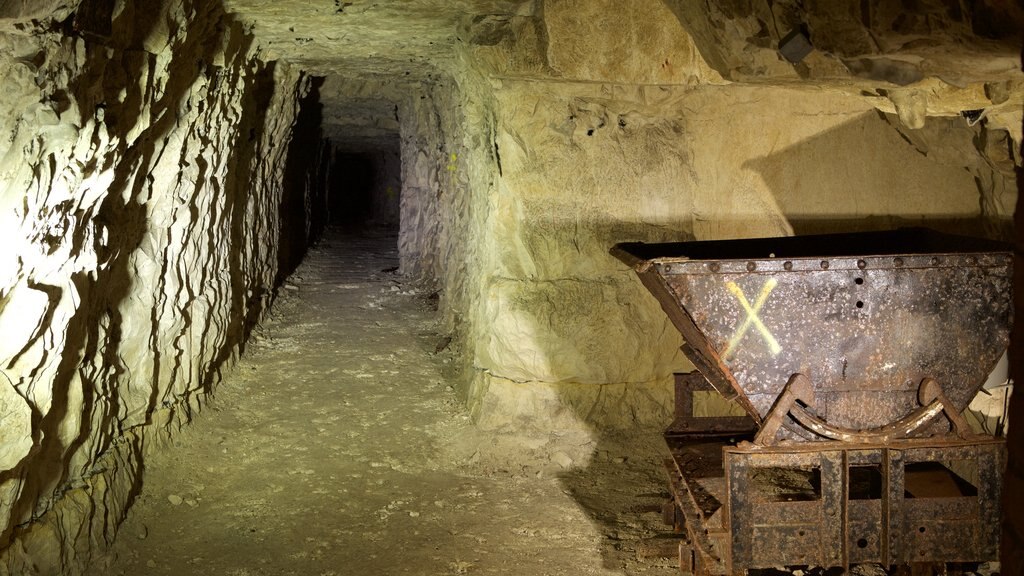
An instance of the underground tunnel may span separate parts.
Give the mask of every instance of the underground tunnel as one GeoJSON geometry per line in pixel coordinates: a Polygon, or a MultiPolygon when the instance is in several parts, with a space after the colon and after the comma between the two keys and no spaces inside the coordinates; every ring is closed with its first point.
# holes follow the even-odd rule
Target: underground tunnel
{"type": "Polygon", "coordinates": [[[0,575],[260,574],[750,574],[1024,573],[1024,432],[1008,423],[1024,411],[1009,391],[1020,368],[1020,329],[1011,322],[1020,294],[1024,8],[1002,0],[835,1],[489,0],[378,2],[328,0],[0,0],[0,536],[0,575]]]}

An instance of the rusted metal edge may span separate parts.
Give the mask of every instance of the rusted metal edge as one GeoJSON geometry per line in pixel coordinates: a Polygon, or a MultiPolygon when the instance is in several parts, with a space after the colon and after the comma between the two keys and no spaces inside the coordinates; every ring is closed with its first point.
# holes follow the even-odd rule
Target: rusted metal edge
{"type": "Polygon", "coordinates": [[[854,444],[885,443],[908,436],[915,431],[929,423],[943,412],[944,406],[940,401],[934,401],[927,406],[919,408],[910,414],[897,421],[875,429],[861,430],[848,429],[831,425],[811,414],[798,405],[791,407],[789,413],[798,422],[807,429],[822,437],[854,444]]]}
{"type": "Polygon", "coordinates": [[[721,260],[747,261],[776,258],[780,261],[804,258],[821,258],[834,259],[872,257],[896,257],[910,255],[920,255],[1009,253],[1014,250],[1011,244],[981,238],[949,234],[919,227],[872,232],[859,232],[772,237],[649,243],[641,242],[621,243],[616,247],[642,260],[652,260],[685,257],[698,261],[721,260]]]}
{"type": "Polygon", "coordinates": [[[989,253],[904,254],[892,256],[814,257],[727,259],[708,259],[700,260],[683,257],[664,257],[641,261],[646,268],[655,267],[667,274],[746,274],[752,272],[770,273],[791,272],[812,272],[824,270],[881,270],[955,268],[1002,268],[1011,266],[1013,260],[1008,252],[989,253]]]}
{"type": "Polygon", "coordinates": [[[676,461],[672,458],[671,465],[667,462],[666,467],[669,477],[670,488],[676,503],[685,518],[687,537],[697,553],[710,560],[715,564],[720,566],[724,565],[724,560],[715,555],[705,524],[705,519],[700,507],[690,489],[685,475],[676,461]]]}
{"type": "Polygon", "coordinates": [[[955,436],[946,436],[902,439],[886,442],[856,444],[842,441],[784,442],[769,446],[762,446],[745,441],[732,446],[723,446],[723,451],[727,453],[756,454],[813,454],[824,451],[854,451],[890,449],[907,450],[941,448],[969,448],[981,445],[994,445],[1005,444],[1005,439],[982,435],[968,439],[962,439],[955,436]]]}
{"type": "Polygon", "coordinates": [[[664,433],[667,440],[675,437],[682,438],[694,438],[719,439],[724,443],[736,435],[753,434],[756,430],[756,424],[747,416],[693,416],[693,392],[698,391],[715,391],[701,371],[675,374],[675,408],[673,421],[664,433]]]}
{"type": "Polygon", "coordinates": [[[747,397],[704,334],[685,310],[677,305],[676,297],[667,284],[657,272],[651,270],[653,261],[640,258],[628,251],[630,244],[617,244],[610,249],[610,253],[633,269],[649,292],[653,294],[672,323],[683,336],[686,343],[681,349],[684,354],[704,376],[708,383],[727,400],[734,400],[747,412],[757,425],[761,425],[762,417],[747,397]]]}
{"type": "Polygon", "coordinates": [[[798,373],[792,375],[767,416],[763,425],[754,440],[754,444],[762,446],[773,445],[776,441],[776,435],[787,415],[807,430],[823,438],[856,444],[886,444],[893,441],[910,437],[941,414],[945,414],[953,426],[954,434],[966,440],[972,436],[965,420],[953,407],[938,382],[931,378],[925,378],[921,383],[918,396],[922,406],[896,421],[880,427],[868,429],[852,429],[831,425],[815,415],[801,405],[811,406],[814,402],[814,388],[809,378],[802,374],[798,373]]]}
{"type": "MultiPolygon", "coordinates": [[[[768,467],[816,468],[820,470],[819,497],[815,503],[821,512],[795,520],[805,520],[820,525],[819,548],[825,556],[813,562],[823,567],[847,567],[848,563],[879,562],[884,566],[920,561],[965,562],[994,559],[998,555],[999,464],[1006,448],[1000,441],[959,446],[940,445],[924,449],[884,448],[867,450],[847,445],[841,450],[812,451],[793,455],[751,452],[728,455],[726,466],[730,483],[729,498],[732,523],[733,548],[731,569],[737,572],[749,568],[763,568],[778,564],[807,563],[799,554],[808,550],[805,543],[786,542],[779,553],[792,561],[758,555],[755,537],[773,541],[770,535],[755,533],[753,519],[758,516],[757,526],[765,529],[766,519],[786,512],[787,502],[752,503],[748,497],[749,470],[768,467]],[[976,462],[981,478],[969,482],[977,488],[977,496],[904,496],[906,465],[925,462],[946,462],[950,460],[968,460],[976,462]],[[880,494],[869,498],[880,502],[874,506],[864,506],[866,501],[850,497],[851,472],[856,466],[880,466],[882,474],[880,494]],[[855,539],[866,530],[877,535],[877,546],[871,549],[855,539]]],[[[779,522],[772,522],[767,530],[780,534],[779,522]]]]}
{"type": "Polygon", "coordinates": [[[684,354],[704,376],[714,389],[725,398],[736,402],[747,412],[757,425],[761,424],[762,418],[704,334],[685,310],[679,306],[677,296],[673,294],[668,284],[657,272],[641,266],[644,270],[637,269],[637,274],[644,285],[655,297],[672,323],[683,336],[686,344],[682,349],[684,354]]]}
{"type": "Polygon", "coordinates": [[[624,263],[638,273],[643,272],[651,265],[650,261],[636,256],[627,250],[630,244],[615,244],[609,251],[610,254],[624,263]]]}

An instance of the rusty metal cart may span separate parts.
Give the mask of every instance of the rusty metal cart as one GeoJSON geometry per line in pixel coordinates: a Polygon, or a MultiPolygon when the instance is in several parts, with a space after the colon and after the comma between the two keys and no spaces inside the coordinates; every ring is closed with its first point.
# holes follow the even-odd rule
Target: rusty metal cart
{"type": "Polygon", "coordinates": [[[676,376],[676,418],[665,434],[673,458],[666,463],[673,499],[670,518],[685,538],[680,547],[681,570],[698,574],[739,574],[748,569],[787,566],[847,567],[872,561],[887,566],[986,561],[998,558],[1001,476],[1006,452],[1003,439],[973,433],[961,415],[1007,347],[1011,321],[1011,254],[1004,244],[916,229],[889,232],[658,244],[629,243],[616,245],[611,252],[633,268],[684,338],[683,352],[699,371],[676,376]],[[695,416],[695,397],[715,392],[734,403],[734,416],[695,416]]]}

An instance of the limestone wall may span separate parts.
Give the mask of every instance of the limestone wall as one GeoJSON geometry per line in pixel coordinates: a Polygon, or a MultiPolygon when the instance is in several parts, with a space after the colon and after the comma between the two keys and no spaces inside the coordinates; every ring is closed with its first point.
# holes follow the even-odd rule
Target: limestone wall
{"type": "Polygon", "coordinates": [[[472,307],[478,304],[480,276],[491,256],[489,228],[494,214],[496,176],[499,170],[494,137],[494,106],[492,93],[484,79],[467,66],[461,74],[444,77],[413,92],[400,111],[402,122],[402,150],[401,235],[399,241],[402,271],[424,279],[438,288],[443,329],[470,342],[475,338],[472,307]]]}
{"type": "Polygon", "coordinates": [[[433,89],[427,88],[424,93],[413,96],[404,101],[400,117],[402,180],[400,215],[401,235],[399,239],[400,269],[402,273],[429,278],[439,278],[444,274],[438,245],[441,223],[438,216],[440,204],[439,200],[450,187],[451,173],[447,166],[457,166],[449,159],[453,153],[458,158],[457,151],[446,151],[445,134],[441,130],[440,108],[445,105],[442,94],[435,94],[433,89]]]}
{"type": "Polygon", "coordinates": [[[306,186],[293,187],[288,201],[283,184],[289,137],[300,98],[310,85],[294,70],[260,60],[251,36],[209,2],[170,0],[158,3],[87,3],[70,19],[70,7],[42,14],[3,13],[0,27],[0,217],[0,449],[0,574],[71,573],[86,561],[94,545],[108,542],[140,486],[141,455],[157,435],[188,420],[239,350],[247,334],[273,298],[276,271],[290,258],[277,252],[280,235],[296,232],[281,229],[280,207],[308,193],[306,186]]]}

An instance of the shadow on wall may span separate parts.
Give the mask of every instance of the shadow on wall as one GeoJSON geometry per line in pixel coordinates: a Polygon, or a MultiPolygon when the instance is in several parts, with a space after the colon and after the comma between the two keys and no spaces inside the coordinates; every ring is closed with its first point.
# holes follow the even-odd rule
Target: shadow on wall
{"type": "Polygon", "coordinates": [[[790,220],[795,235],[806,235],[853,232],[864,232],[892,230],[905,227],[922,227],[952,234],[977,237],[985,237],[990,235],[990,222],[981,216],[969,217],[911,217],[880,215],[874,215],[866,217],[857,217],[853,215],[837,215],[829,217],[790,220]]]}
{"type": "MultiPolygon", "coordinates": [[[[261,152],[261,128],[266,125],[267,115],[276,85],[275,78],[276,62],[270,62],[258,70],[251,89],[243,96],[242,115],[239,122],[239,135],[242,142],[237,142],[224,183],[224,188],[228,193],[228,203],[226,210],[231,213],[230,230],[229,266],[231,281],[232,316],[227,331],[227,343],[216,357],[210,370],[219,373],[220,367],[231,359],[234,354],[231,344],[237,343],[239,353],[244,352],[245,346],[251,332],[272,301],[272,286],[254,285],[247,269],[251,264],[244,260],[253,253],[242,247],[256,239],[252,230],[247,229],[248,192],[252,175],[251,168],[261,152]]],[[[203,392],[210,392],[214,381],[210,378],[204,385],[203,392]]]]}
{"type": "Polygon", "coordinates": [[[308,247],[319,239],[326,224],[326,215],[323,184],[327,167],[323,163],[325,148],[321,132],[323,106],[320,102],[320,88],[324,82],[324,78],[311,78],[309,93],[299,101],[300,109],[288,148],[281,201],[279,206],[280,222],[278,241],[278,270],[274,286],[280,285],[300,264],[308,247]]]}
{"type": "Polygon", "coordinates": [[[985,199],[998,192],[983,187],[982,183],[994,179],[991,165],[976,148],[976,131],[960,119],[930,119],[921,138],[911,142],[884,114],[869,112],[841,125],[767,156],[746,162],[743,166],[757,172],[771,191],[777,203],[797,234],[848,232],[890,229],[906,225],[925,226],[948,232],[984,236],[998,235],[1001,215],[997,213],[983,214],[981,207],[991,204],[985,199]]]}

